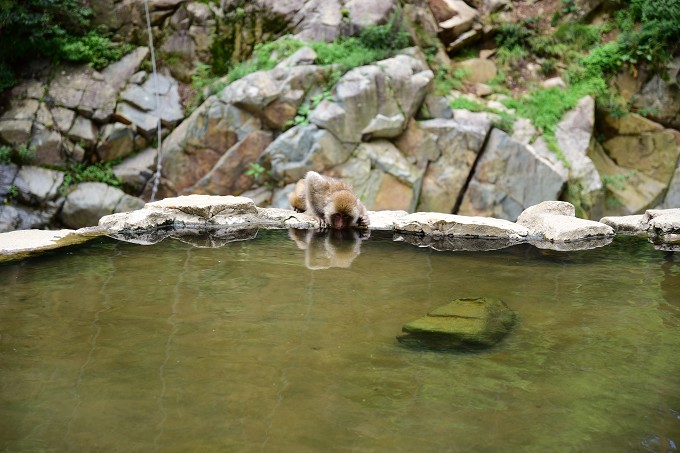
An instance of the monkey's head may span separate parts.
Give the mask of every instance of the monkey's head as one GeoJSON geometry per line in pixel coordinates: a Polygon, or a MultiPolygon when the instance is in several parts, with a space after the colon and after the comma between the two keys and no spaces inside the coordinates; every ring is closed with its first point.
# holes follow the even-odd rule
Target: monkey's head
{"type": "Polygon", "coordinates": [[[354,194],[348,190],[340,190],[332,193],[330,200],[325,209],[325,220],[333,229],[343,229],[353,227],[358,225],[357,221],[361,215],[361,205],[354,194]]]}

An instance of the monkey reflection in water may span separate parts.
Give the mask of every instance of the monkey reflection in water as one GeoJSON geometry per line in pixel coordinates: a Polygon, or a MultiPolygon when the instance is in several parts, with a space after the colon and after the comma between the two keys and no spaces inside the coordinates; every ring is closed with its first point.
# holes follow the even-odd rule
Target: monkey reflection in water
{"type": "Polygon", "coordinates": [[[351,187],[341,180],[322,175],[313,171],[309,171],[304,178],[297,182],[294,190],[289,196],[289,201],[292,208],[299,212],[306,212],[317,217],[320,221],[323,228],[328,227],[339,230],[356,227],[365,229],[370,224],[366,208],[353,192],[351,187]]]}
{"type": "Polygon", "coordinates": [[[290,238],[297,244],[298,248],[305,251],[305,266],[311,270],[328,269],[334,267],[349,268],[354,260],[360,253],[361,241],[367,239],[370,235],[369,230],[345,229],[312,230],[294,229],[290,228],[289,233],[290,238]]]}

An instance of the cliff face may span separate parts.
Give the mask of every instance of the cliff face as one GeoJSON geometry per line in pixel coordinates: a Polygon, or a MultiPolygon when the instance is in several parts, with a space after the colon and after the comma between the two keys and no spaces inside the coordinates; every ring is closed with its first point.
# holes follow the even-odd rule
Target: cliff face
{"type": "Polygon", "coordinates": [[[78,227],[93,223],[97,216],[138,208],[151,195],[156,162],[157,131],[160,122],[162,158],[158,197],[186,194],[247,195],[261,205],[284,207],[293,183],[310,169],[349,180],[369,208],[485,215],[514,220],[526,208],[545,200],[565,199],[574,203],[582,217],[639,213],[650,207],[680,207],[679,132],[680,120],[679,57],[653,71],[643,64],[627,64],[599,85],[574,70],[585,55],[619,39],[605,1],[531,1],[384,0],[375,2],[303,0],[205,3],[176,0],[151,1],[151,24],[161,75],[151,76],[143,1],[91,1],[96,20],[122,40],[143,45],[100,72],[85,65],[41,65],[6,94],[7,101],[0,115],[0,195],[5,199],[0,216],[0,231],[62,225],[78,227]]]}

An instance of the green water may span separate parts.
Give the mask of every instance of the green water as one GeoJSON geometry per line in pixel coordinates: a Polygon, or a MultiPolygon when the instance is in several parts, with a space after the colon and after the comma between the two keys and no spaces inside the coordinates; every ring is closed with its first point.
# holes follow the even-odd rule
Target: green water
{"type": "Polygon", "coordinates": [[[200,248],[172,238],[150,247],[100,239],[86,245],[0,267],[0,451],[263,451],[282,452],[327,451],[579,452],[672,451],[680,446],[680,256],[670,257],[639,240],[622,237],[606,248],[568,253],[542,251],[527,245],[490,252],[438,252],[392,241],[389,235],[375,233],[360,245],[348,243],[337,257],[320,257],[329,248],[316,244],[303,251],[283,232],[260,232],[254,240],[229,243],[218,248],[200,248]],[[475,353],[447,353],[408,349],[395,341],[402,325],[457,297],[499,297],[520,316],[514,331],[492,350],[475,353]],[[346,266],[315,270],[305,267],[328,267],[322,263],[346,266]]]}

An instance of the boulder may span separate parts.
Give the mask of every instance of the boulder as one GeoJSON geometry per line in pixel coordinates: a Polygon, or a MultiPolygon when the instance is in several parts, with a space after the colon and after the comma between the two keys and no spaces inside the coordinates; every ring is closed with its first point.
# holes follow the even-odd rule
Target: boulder
{"type": "Polygon", "coordinates": [[[420,105],[434,78],[432,72],[418,59],[405,55],[398,56],[369,65],[356,68],[346,73],[335,86],[334,93],[335,101],[323,100],[310,115],[310,121],[318,126],[331,132],[343,142],[358,143],[363,139],[376,138],[392,138],[400,135],[415,112],[420,105]]]}
{"type": "Polygon", "coordinates": [[[396,338],[403,344],[437,350],[457,349],[455,350],[482,349],[492,347],[500,341],[510,332],[516,321],[516,314],[501,300],[490,298],[466,298],[454,300],[448,304],[430,311],[426,316],[405,324],[402,329],[405,334],[396,338]]]}
{"type": "Polygon", "coordinates": [[[586,240],[594,238],[605,238],[614,236],[614,230],[609,226],[602,223],[575,217],[575,207],[570,203],[559,201],[546,201],[539,204],[525,209],[517,219],[517,224],[527,228],[531,237],[554,242],[573,242],[586,240]]]}
{"type": "Polygon", "coordinates": [[[242,140],[238,142],[224,154],[220,158],[210,171],[186,192],[198,194],[225,195],[231,194],[238,195],[251,187],[255,181],[255,176],[246,174],[250,164],[255,163],[268,145],[272,142],[272,133],[263,131],[253,131],[242,140]]]}
{"type": "Polygon", "coordinates": [[[313,124],[302,126],[296,126],[283,133],[266,148],[262,158],[271,166],[272,176],[275,180],[287,183],[292,183],[302,178],[310,170],[321,172],[346,161],[352,152],[352,146],[344,145],[331,132],[319,128],[313,124]]]}
{"type": "Polygon", "coordinates": [[[637,235],[646,233],[646,225],[643,225],[643,221],[644,215],[640,214],[641,215],[614,216],[608,216],[601,218],[599,222],[609,226],[618,234],[622,234],[637,235]]]}
{"type": "Polygon", "coordinates": [[[76,228],[97,225],[101,217],[118,212],[127,212],[144,207],[144,201],[126,194],[119,189],[102,183],[93,182],[79,183],[67,196],[59,216],[62,223],[71,228],[76,228]]]}
{"type": "Polygon", "coordinates": [[[124,188],[131,193],[140,193],[149,179],[152,177],[156,167],[157,150],[153,148],[148,148],[133,156],[124,160],[119,164],[113,167],[113,173],[121,181],[124,188]]]}
{"type": "Polygon", "coordinates": [[[437,135],[422,128],[419,123],[411,118],[405,131],[398,137],[394,140],[394,144],[408,160],[411,164],[415,164],[419,168],[426,168],[429,162],[437,160],[441,156],[441,151],[437,146],[437,135]]]}
{"type": "Polygon", "coordinates": [[[63,140],[61,134],[55,130],[49,129],[44,125],[36,122],[34,125],[30,145],[35,151],[35,156],[32,163],[37,164],[44,164],[58,166],[64,166],[66,163],[66,155],[63,148],[63,140]]]}
{"type": "MultiPolygon", "coordinates": [[[[137,116],[142,124],[151,123],[150,119],[140,119],[146,116],[159,118],[164,127],[173,127],[184,118],[184,112],[180,100],[178,82],[170,76],[157,73],[157,78],[152,75],[141,85],[131,84],[120,94],[120,98],[128,104],[125,110],[116,109],[116,115],[121,117],[127,123],[132,122],[136,124],[134,120],[137,116]],[[128,117],[123,118],[127,113],[128,117]]],[[[153,125],[157,127],[157,122],[153,125]]]]}
{"type": "Polygon", "coordinates": [[[576,107],[566,113],[556,127],[555,134],[558,147],[563,153],[570,165],[569,169],[570,181],[576,182],[580,184],[582,194],[591,198],[596,198],[603,187],[600,176],[594,164],[587,154],[594,129],[594,121],[595,102],[592,97],[588,96],[579,100],[576,107]]]}
{"type": "Polygon", "coordinates": [[[675,133],[669,130],[662,130],[655,132],[644,132],[638,135],[626,136],[622,135],[611,138],[603,143],[604,149],[617,165],[635,170],[665,185],[669,184],[677,165],[680,148],[677,143],[675,133]]]}
{"type": "Polygon", "coordinates": [[[47,202],[54,201],[59,197],[59,189],[64,180],[64,172],[33,166],[23,166],[17,173],[14,183],[18,190],[18,199],[23,203],[30,205],[41,206],[47,202]]]}
{"type": "Polygon", "coordinates": [[[4,201],[10,192],[12,186],[13,186],[15,178],[20,168],[16,165],[11,163],[5,164],[0,162],[0,203],[4,201]]]}
{"type": "Polygon", "coordinates": [[[597,142],[593,142],[588,154],[605,182],[605,196],[603,205],[594,211],[603,215],[611,216],[637,214],[643,213],[647,209],[657,206],[662,200],[663,195],[666,190],[666,185],[632,168],[627,168],[619,166],[608,156],[597,142]]]}
{"type": "Polygon", "coordinates": [[[652,210],[647,210],[643,216],[641,222],[649,234],[655,236],[661,236],[680,235],[680,208],[670,209],[660,210],[656,209],[652,210]]]}
{"type": "Polygon", "coordinates": [[[134,133],[131,127],[121,123],[117,122],[108,124],[102,129],[102,133],[96,151],[101,161],[109,161],[126,156],[134,150],[134,133]]]}
{"type": "Polygon", "coordinates": [[[75,142],[80,144],[84,147],[88,148],[93,147],[96,143],[98,136],[97,128],[91,120],[81,116],[77,116],[72,126],[69,130],[67,134],[68,137],[75,142]]]}
{"type": "Polygon", "coordinates": [[[674,172],[674,173],[668,188],[663,204],[663,208],[667,209],[680,207],[680,163],[674,172]]]}
{"type": "Polygon", "coordinates": [[[53,212],[47,213],[38,209],[31,208],[19,205],[15,206],[7,204],[0,204],[0,233],[11,232],[17,230],[25,230],[35,228],[44,228],[48,226],[52,218],[53,212]]]}
{"type": "Polygon", "coordinates": [[[30,139],[33,122],[40,104],[39,101],[32,99],[24,99],[22,100],[15,100],[11,102],[9,109],[0,116],[0,136],[3,140],[12,145],[19,145],[27,143],[30,139]]]}
{"type": "Polygon", "coordinates": [[[479,12],[475,9],[469,6],[462,0],[429,0],[428,2],[439,25],[440,29],[440,37],[445,44],[449,44],[462,34],[470,30],[479,17],[479,12]]]}
{"type": "Polygon", "coordinates": [[[671,80],[667,82],[659,75],[653,75],[644,85],[641,90],[632,97],[632,101],[633,107],[637,110],[644,110],[650,112],[648,116],[652,119],[668,127],[676,129],[680,129],[680,90],[677,85],[673,85],[671,80]]]}
{"type": "Polygon", "coordinates": [[[174,190],[181,191],[193,185],[210,171],[224,153],[251,132],[260,129],[260,120],[245,111],[230,104],[223,103],[213,95],[197,109],[175,129],[169,135],[162,144],[163,166],[162,175],[174,185],[174,190]]]}
{"type": "Polygon", "coordinates": [[[437,153],[441,156],[435,161],[430,163],[424,176],[420,197],[417,210],[449,213],[453,212],[464,188],[474,164],[484,144],[487,135],[491,127],[491,122],[486,114],[476,114],[468,117],[465,124],[458,120],[437,119],[419,122],[419,128],[435,137],[437,153]]]}
{"type": "Polygon", "coordinates": [[[511,220],[516,219],[523,210],[542,201],[558,199],[567,180],[562,167],[540,155],[532,146],[522,144],[514,140],[505,133],[494,128],[476,165],[475,170],[463,197],[459,213],[465,215],[481,215],[511,220]]]}
{"type": "Polygon", "coordinates": [[[506,220],[486,217],[472,217],[432,212],[418,212],[400,218],[395,221],[394,227],[395,231],[406,233],[413,233],[423,235],[479,238],[502,239],[512,239],[525,240],[530,232],[525,227],[506,220]]]}
{"type": "Polygon", "coordinates": [[[219,93],[219,98],[222,102],[234,105],[258,117],[268,126],[273,129],[281,129],[296,116],[298,108],[305,98],[305,94],[314,87],[319,86],[326,76],[325,68],[307,65],[292,67],[278,66],[270,71],[258,71],[248,75],[230,84],[219,93]]]}
{"type": "Polygon", "coordinates": [[[480,58],[472,58],[461,62],[456,65],[456,68],[461,68],[464,72],[464,80],[472,84],[484,84],[495,78],[497,75],[497,68],[495,63],[491,60],[480,58]]]}

